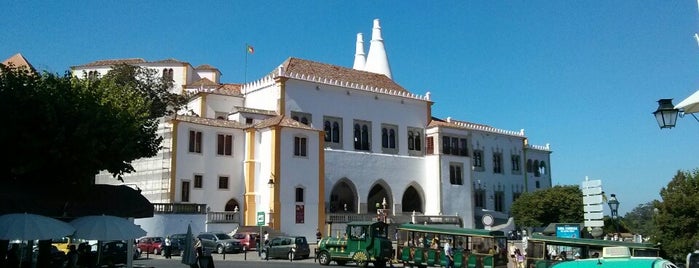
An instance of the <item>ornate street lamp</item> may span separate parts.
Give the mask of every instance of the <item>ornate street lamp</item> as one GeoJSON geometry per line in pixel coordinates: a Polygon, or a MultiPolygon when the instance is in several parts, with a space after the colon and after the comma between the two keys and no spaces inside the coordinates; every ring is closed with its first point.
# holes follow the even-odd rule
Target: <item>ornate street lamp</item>
{"type": "Polygon", "coordinates": [[[679,109],[675,109],[672,103],[672,99],[660,99],[658,101],[659,105],[657,110],[653,113],[657,121],[660,128],[671,128],[675,126],[677,118],[679,113],[679,109]]]}
{"type": "Polygon", "coordinates": [[[617,198],[615,194],[611,194],[611,198],[607,202],[610,208],[611,212],[612,219],[614,223],[617,235],[621,235],[619,233],[619,226],[617,221],[618,213],[618,208],[620,203],[617,198]]]}

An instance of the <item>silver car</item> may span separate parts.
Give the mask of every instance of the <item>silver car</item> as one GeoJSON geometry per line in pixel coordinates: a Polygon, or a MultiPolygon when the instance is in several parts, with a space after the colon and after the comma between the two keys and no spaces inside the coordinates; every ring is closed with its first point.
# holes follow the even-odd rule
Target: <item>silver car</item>
{"type": "Polygon", "coordinates": [[[202,249],[206,252],[215,252],[221,254],[225,253],[234,252],[238,253],[243,251],[243,245],[239,240],[231,238],[231,237],[224,233],[213,233],[205,232],[201,233],[196,237],[200,239],[202,245],[202,249]]]}

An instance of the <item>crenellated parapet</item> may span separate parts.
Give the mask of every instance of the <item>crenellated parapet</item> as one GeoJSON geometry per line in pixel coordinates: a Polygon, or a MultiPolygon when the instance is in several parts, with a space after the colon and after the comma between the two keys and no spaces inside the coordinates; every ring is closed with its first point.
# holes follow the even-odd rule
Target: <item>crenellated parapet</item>
{"type": "Polygon", "coordinates": [[[317,75],[311,75],[302,73],[286,72],[284,68],[281,65],[275,72],[260,79],[243,85],[241,90],[245,93],[256,90],[260,88],[274,85],[274,77],[283,77],[320,84],[347,88],[385,95],[388,95],[424,101],[430,101],[430,94],[428,93],[424,95],[415,94],[404,90],[396,90],[345,81],[324,77],[317,75]]]}
{"type": "Polygon", "coordinates": [[[547,143],[547,144],[543,146],[539,145],[527,145],[527,148],[536,150],[545,151],[551,151],[550,144],[547,143]]]}
{"type": "Polygon", "coordinates": [[[486,125],[460,121],[454,120],[447,118],[447,122],[455,125],[465,129],[475,130],[487,132],[507,135],[519,137],[525,137],[524,129],[517,131],[506,130],[500,129],[486,125]]]}

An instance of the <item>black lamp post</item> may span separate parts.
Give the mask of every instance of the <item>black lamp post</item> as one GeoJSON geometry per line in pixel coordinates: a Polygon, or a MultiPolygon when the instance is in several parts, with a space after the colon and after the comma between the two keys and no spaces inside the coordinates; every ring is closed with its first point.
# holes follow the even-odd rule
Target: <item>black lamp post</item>
{"type": "Polygon", "coordinates": [[[679,113],[679,109],[675,109],[672,103],[672,99],[660,99],[658,101],[659,105],[657,110],[653,113],[657,121],[660,128],[671,128],[675,126],[677,118],[679,113]]]}
{"type": "Polygon", "coordinates": [[[614,223],[617,235],[621,235],[619,233],[619,226],[617,221],[618,215],[618,208],[620,203],[617,198],[615,194],[611,194],[611,198],[607,202],[610,208],[611,212],[612,219],[614,223]]]}

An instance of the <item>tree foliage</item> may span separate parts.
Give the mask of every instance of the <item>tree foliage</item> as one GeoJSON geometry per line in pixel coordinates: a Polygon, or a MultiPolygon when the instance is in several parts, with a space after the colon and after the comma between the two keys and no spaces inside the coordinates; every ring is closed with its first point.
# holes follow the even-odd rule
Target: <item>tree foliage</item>
{"type": "Polygon", "coordinates": [[[517,200],[513,202],[511,212],[515,219],[516,225],[522,227],[542,227],[550,223],[579,223],[583,221],[583,210],[582,193],[578,185],[569,185],[567,186],[556,186],[547,189],[523,193],[517,200]]]}
{"type": "Polygon", "coordinates": [[[111,72],[100,78],[74,78],[67,72],[62,76],[50,73],[36,74],[26,69],[0,65],[0,111],[6,118],[5,128],[0,134],[1,145],[12,156],[0,163],[0,180],[12,183],[37,184],[52,186],[81,186],[93,184],[95,174],[104,169],[118,177],[134,170],[130,162],[136,159],[153,156],[157,153],[162,139],[156,134],[159,119],[168,113],[168,108],[182,100],[169,92],[172,83],[155,76],[155,71],[127,65],[114,66],[111,72]]]}
{"type": "Polygon", "coordinates": [[[678,171],[674,178],[669,182],[667,186],[661,189],[660,194],[662,200],[654,204],[657,209],[653,222],[656,227],[652,237],[653,241],[661,244],[661,249],[665,257],[674,260],[683,260],[687,253],[693,251],[693,244],[699,240],[699,168],[691,172],[687,171],[678,171]]]}
{"type": "Polygon", "coordinates": [[[654,206],[653,202],[649,202],[644,204],[640,204],[631,211],[626,214],[623,218],[623,222],[625,226],[629,229],[629,231],[635,234],[640,234],[644,236],[648,236],[651,235],[654,227],[653,219],[654,213],[654,206]]]}

